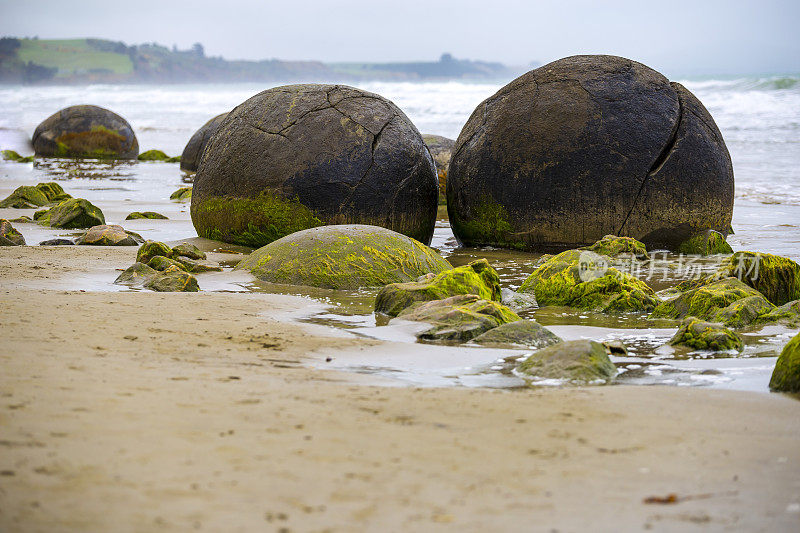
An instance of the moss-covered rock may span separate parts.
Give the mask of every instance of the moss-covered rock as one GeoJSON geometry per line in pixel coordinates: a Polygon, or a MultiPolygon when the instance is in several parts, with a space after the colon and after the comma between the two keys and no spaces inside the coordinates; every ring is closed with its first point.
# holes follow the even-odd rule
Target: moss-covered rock
{"type": "Polygon", "coordinates": [[[416,302],[438,300],[461,294],[471,294],[483,299],[495,301],[502,301],[498,274],[484,258],[472,262],[468,265],[455,268],[441,272],[434,276],[428,276],[419,281],[389,284],[385,286],[378,292],[375,302],[375,311],[391,316],[395,316],[403,310],[416,302]]]}
{"type": "Polygon", "coordinates": [[[589,246],[580,248],[586,250],[602,255],[611,257],[630,256],[634,256],[638,259],[644,260],[649,258],[645,245],[641,242],[631,237],[620,237],[613,235],[606,235],[600,240],[589,246]]]}
{"type": "Polygon", "coordinates": [[[60,203],[50,209],[39,219],[34,216],[39,222],[48,224],[52,227],[67,229],[86,228],[105,224],[105,218],[101,210],[87,200],[78,198],[71,198],[60,203]]]}
{"type": "Polygon", "coordinates": [[[20,154],[13,150],[1,150],[0,154],[3,160],[10,161],[18,161],[23,158],[20,154]]]}
{"type": "Polygon", "coordinates": [[[182,262],[160,255],[158,255],[149,259],[147,263],[148,266],[157,271],[163,271],[172,266],[184,271],[189,271],[182,262]]]}
{"type": "Polygon", "coordinates": [[[116,284],[121,284],[133,286],[143,286],[147,281],[156,276],[158,272],[144,263],[136,262],[119,275],[114,282],[116,284]]]}
{"type": "Polygon", "coordinates": [[[25,245],[26,243],[23,235],[12,226],[11,222],[6,219],[0,219],[0,246],[14,246],[25,245]]]}
{"type": "Polygon", "coordinates": [[[188,272],[197,273],[213,271],[222,271],[221,267],[201,263],[188,259],[176,256],[172,259],[162,256],[154,256],[148,262],[148,266],[149,266],[158,271],[163,271],[172,266],[188,272]]]}
{"type": "Polygon", "coordinates": [[[145,211],[147,212],[133,212],[129,214],[126,218],[126,220],[149,219],[161,219],[165,220],[169,218],[157,212],[145,211]]]}
{"type": "Polygon", "coordinates": [[[305,285],[335,289],[351,289],[383,286],[391,283],[411,281],[429,272],[438,273],[453,267],[435,251],[410,237],[381,227],[360,225],[339,225],[318,227],[297,232],[277,240],[257,250],[237,265],[236,269],[250,270],[256,277],[264,281],[297,285],[305,285]]]}
{"type": "Polygon", "coordinates": [[[730,276],[739,278],[743,282],[759,291],[771,302],[776,305],[781,305],[800,298],[800,265],[789,258],[764,253],[744,252],[735,252],[718,270],[717,277],[723,277],[730,276]]]}
{"type": "Polygon", "coordinates": [[[397,319],[425,322],[433,326],[417,334],[418,339],[430,341],[443,341],[466,342],[483,333],[503,324],[517,321],[521,318],[508,308],[497,302],[481,299],[474,295],[459,295],[439,300],[417,303],[405,309],[398,315],[397,319]]]}
{"type": "Polygon", "coordinates": [[[33,223],[34,221],[32,218],[26,215],[24,215],[10,220],[11,223],[33,223]]]}
{"type": "Polygon", "coordinates": [[[62,201],[72,198],[70,194],[66,193],[60,185],[54,182],[41,182],[36,185],[36,188],[40,190],[47,198],[49,203],[59,203],[62,201]]]}
{"type": "Polygon", "coordinates": [[[772,324],[776,323],[783,324],[790,327],[800,327],[800,300],[796,300],[774,308],[768,312],[757,317],[754,324],[772,324]]]}
{"type": "Polygon", "coordinates": [[[182,202],[191,199],[192,193],[192,187],[182,187],[174,191],[170,196],[170,200],[182,202]]]}
{"type": "Polygon", "coordinates": [[[15,208],[28,209],[43,206],[49,203],[47,196],[35,186],[21,186],[16,189],[6,198],[0,201],[0,208],[15,208]]]}
{"type": "Polygon", "coordinates": [[[151,149],[142,153],[138,155],[137,159],[140,161],[159,161],[163,162],[167,161],[171,158],[166,155],[163,151],[155,149],[151,149]]]}
{"type": "Polygon", "coordinates": [[[199,291],[199,286],[196,278],[192,275],[180,269],[177,266],[173,265],[144,282],[144,287],[159,292],[195,292],[199,291]]]}
{"type": "Polygon", "coordinates": [[[721,351],[735,350],[740,352],[743,348],[742,339],[735,333],[721,324],[703,321],[692,316],[685,318],[681,323],[678,330],[668,343],[674,346],[686,346],[698,350],[721,351]]]}
{"type": "Polygon", "coordinates": [[[720,322],[733,327],[741,327],[750,323],[756,319],[758,315],[768,311],[773,307],[758,291],[734,278],[730,277],[691,289],[689,289],[670,300],[660,303],[653,312],[651,316],[655,318],[667,318],[680,319],[691,316],[704,320],[715,322],[720,322]]]}
{"type": "Polygon", "coordinates": [[[769,383],[770,390],[777,392],[781,392],[800,393],[800,333],[789,341],[782,351],[777,361],[769,383]]]}
{"type": "Polygon", "coordinates": [[[109,246],[135,246],[138,244],[136,239],[128,234],[120,225],[98,225],[90,228],[82,235],[76,239],[75,244],[80,245],[109,246]]]}
{"type": "Polygon", "coordinates": [[[519,292],[533,292],[540,306],[557,305],[574,307],[579,309],[609,312],[650,311],[657,305],[658,301],[653,290],[642,281],[609,266],[609,258],[590,251],[569,250],[548,259],[529,276],[520,288],[519,292]]]}
{"type": "Polygon", "coordinates": [[[562,339],[534,320],[522,320],[503,324],[484,333],[474,338],[472,342],[486,346],[501,348],[512,348],[525,347],[538,349],[562,342],[562,339]]]}
{"type": "Polygon", "coordinates": [[[176,246],[172,247],[172,252],[174,256],[179,256],[186,257],[190,259],[199,260],[206,259],[206,254],[196,246],[186,242],[184,242],[176,246]]]}
{"type": "Polygon", "coordinates": [[[60,110],[39,124],[31,137],[36,156],[111,159],[135,159],[139,151],[138,141],[129,123],[123,118],[109,110],[94,105],[76,105],[60,110]]]}
{"type": "Polygon", "coordinates": [[[158,256],[162,256],[168,258],[172,258],[173,254],[172,249],[162,242],[148,240],[138,249],[136,261],[146,264],[150,261],[151,258],[158,256]]]}
{"type": "Polygon", "coordinates": [[[680,244],[677,250],[679,253],[704,256],[718,254],[733,254],[731,246],[727,243],[724,235],[714,230],[707,230],[694,236],[680,244]]]}
{"type": "Polygon", "coordinates": [[[516,372],[524,377],[533,379],[534,383],[538,380],[557,380],[573,384],[598,384],[610,382],[617,374],[616,368],[609,358],[607,349],[603,344],[588,340],[576,340],[563,342],[541,349],[533,353],[516,367],[516,372]]]}

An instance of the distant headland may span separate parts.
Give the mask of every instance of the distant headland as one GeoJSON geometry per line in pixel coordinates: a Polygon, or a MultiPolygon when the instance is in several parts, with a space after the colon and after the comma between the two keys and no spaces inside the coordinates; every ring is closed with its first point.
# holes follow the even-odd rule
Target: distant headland
{"type": "Polygon", "coordinates": [[[100,39],[49,39],[2,37],[0,41],[0,83],[47,84],[247,82],[274,81],[340,81],[377,80],[410,81],[458,79],[493,80],[513,77],[530,67],[510,67],[501,63],[458,59],[445,52],[438,61],[422,62],[368,63],[325,63],[318,61],[288,61],[273,59],[256,61],[234,60],[206,56],[203,45],[197,42],[189,50],[179,50],[175,45],[171,48],[155,43],[128,45],[122,42],[100,39]]]}

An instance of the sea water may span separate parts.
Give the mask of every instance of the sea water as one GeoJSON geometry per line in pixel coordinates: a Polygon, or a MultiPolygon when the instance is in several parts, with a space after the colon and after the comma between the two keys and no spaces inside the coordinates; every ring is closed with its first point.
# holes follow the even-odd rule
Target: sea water
{"type": "MultiPolygon", "coordinates": [[[[800,76],[714,80],[681,80],[710,110],[722,133],[732,157],[736,183],[732,247],[779,254],[800,261],[800,76]]],[[[253,84],[118,85],[26,87],[8,86],[0,87],[0,149],[14,149],[26,156],[31,153],[29,137],[38,123],[57,110],[70,105],[89,103],[109,108],[128,119],[138,136],[141,151],[158,148],[170,155],[179,155],[192,133],[210,118],[228,110],[269,86],[253,84]]],[[[630,357],[614,359],[622,372],[620,382],[685,386],[710,386],[765,391],[776,354],[795,332],[781,327],[745,335],[746,350],[741,356],[713,358],[701,353],[678,358],[661,347],[676,331],[636,316],[608,317],[566,309],[545,308],[526,313],[566,339],[589,338],[597,340],[622,339],[631,350],[630,357]]],[[[32,164],[0,163],[0,192],[4,196],[18,185],[58,179],[69,193],[92,200],[104,210],[109,223],[120,223],[148,238],[170,242],[196,237],[186,205],[168,201],[169,194],[187,181],[176,164],[145,162],[105,163],[51,160],[32,164]],[[126,213],[153,209],[170,217],[170,221],[123,221],[126,213]]],[[[371,354],[339,359],[330,367],[381,374],[419,385],[514,386],[523,383],[509,371],[524,351],[499,352],[470,348],[426,346],[424,360],[400,353],[376,363],[371,354]],[[455,365],[461,358],[469,364],[455,365]]],[[[503,83],[452,83],[364,82],[358,86],[393,100],[422,132],[455,138],[476,106],[499,89],[503,83]]],[[[309,320],[347,328],[357,334],[406,341],[413,336],[401,329],[378,329],[369,311],[374,292],[342,294],[260,284],[224,273],[200,279],[204,290],[251,290],[276,291],[311,296],[332,306],[309,320]]],[[[484,256],[497,268],[504,286],[516,289],[533,269],[539,255],[504,250],[459,248],[445,217],[440,216],[432,245],[456,266],[484,256]]],[[[657,289],[680,281],[682,274],[659,267],[639,275],[657,289]]],[[[71,233],[26,223],[19,227],[30,244],[71,233]]],[[[80,280],[89,290],[112,289],[111,280],[80,280]]],[[[694,267],[713,270],[713,260],[707,260],[694,267]]]]}

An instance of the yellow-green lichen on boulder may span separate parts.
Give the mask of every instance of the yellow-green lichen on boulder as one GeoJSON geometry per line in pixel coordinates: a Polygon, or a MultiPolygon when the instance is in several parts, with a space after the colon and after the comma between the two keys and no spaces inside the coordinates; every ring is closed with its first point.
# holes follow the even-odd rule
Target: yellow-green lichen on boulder
{"type": "Polygon", "coordinates": [[[0,208],[15,208],[28,209],[43,206],[49,203],[48,197],[40,189],[35,186],[20,186],[15,189],[8,197],[0,201],[0,208]]]}
{"type": "Polygon", "coordinates": [[[395,320],[407,320],[429,323],[431,327],[416,334],[420,340],[433,341],[467,342],[475,337],[503,324],[519,321],[520,317],[509,308],[497,302],[481,299],[477,295],[456,295],[445,299],[424,302],[418,302],[402,311],[395,320]]]}
{"type": "Polygon", "coordinates": [[[12,226],[11,222],[6,219],[0,219],[0,246],[17,246],[26,244],[25,240],[22,234],[12,226]]]}
{"type": "Polygon", "coordinates": [[[9,161],[13,161],[19,163],[28,163],[33,162],[34,158],[35,157],[31,156],[23,157],[17,152],[13,150],[1,150],[0,154],[3,160],[9,161]]]}
{"type": "Polygon", "coordinates": [[[175,191],[170,195],[170,199],[174,201],[182,202],[191,199],[192,195],[192,191],[193,187],[181,187],[175,191]]]}
{"type": "Polygon", "coordinates": [[[222,267],[216,266],[208,265],[174,255],[172,259],[162,256],[156,256],[151,258],[148,262],[148,266],[158,271],[164,271],[172,265],[184,271],[195,273],[215,271],[222,271],[222,267]]]}
{"type": "Polygon", "coordinates": [[[438,300],[461,294],[472,294],[486,300],[501,301],[501,291],[498,274],[484,258],[463,266],[444,271],[434,276],[427,276],[417,281],[390,284],[383,287],[378,293],[375,300],[375,311],[391,316],[395,316],[403,310],[416,302],[438,300]]]}
{"type": "Polygon", "coordinates": [[[126,216],[126,220],[149,219],[161,219],[165,220],[169,218],[157,212],[146,211],[144,212],[133,212],[126,216]]]}
{"type": "Polygon", "coordinates": [[[800,333],[789,341],[782,351],[777,361],[769,383],[770,390],[777,392],[781,392],[800,393],[800,333]]]}
{"type": "Polygon", "coordinates": [[[484,333],[474,338],[472,342],[486,346],[498,348],[514,348],[523,347],[539,349],[562,342],[562,339],[536,321],[523,319],[518,321],[503,324],[484,333]]]}
{"type": "Polygon", "coordinates": [[[377,287],[389,284],[414,280],[427,273],[438,273],[453,267],[435,251],[414,239],[382,227],[361,225],[338,225],[313,228],[297,232],[277,240],[257,250],[237,265],[236,269],[250,270],[256,278],[269,282],[337,289],[356,289],[360,287],[377,287]]]}
{"type": "Polygon", "coordinates": [[[176,266],[172,265],[156,275],[151,277],[144,283],[144,287],[159,292],[195,292],[199,291],[199,286],[196,278],[187,272],[180,269],[176,266]]]}
{"type": "Polygon", "coordinates": [[[138,155],[137,159],[140,161],[167,161],[171,158],[166,155],[163,151],[155,149],[151,149],[144,152],[138,155]]]}
{"type": "Polygon", "coordinates": [[[133,286],[140,286],[158,274],[158,272],[146,264],[140,262],[136,262],[119,275],[114,282],[116,284],[121,284],[133,286]]]}
{"type": "Polygon", "coordinates": [[[80,245],[109,246],[135,246],[139,244],[136,238],[125,231],[123,227],[118,225],[98,225],[90,228],[82,235],[76,239],[75,244],[80,245]]]}
{"type": "Polygon", "coordinates": [[[151,258],[158,256],[162,256],[168,258],[173,258],[173,253],[171,248],[162,242],[147,240],[142,244],[137,253],[136,261],[146,264],[150,261],[151,258]]]}
{"type": "Polygon", "coordinates": [[[707,322],[691,316],[685,318],[681,323],[677,332],[667,343],[673,346],[686,346],[697,350],[720,351],[734,350],[738,352],[742,351],[743,347],[742,339],[736,333],[725,327],[720,323],[707,322]]]}
{"type": "Polygon", "coordinates": [[[733,250],[722,233],[712,230],[706,230],[681,243],[677,250],[679,253],[704,256],[718,254],[732,254],[733,250]]]}
{"type": "Polygon", "coordinates": [[[575,340],[562,342],[536,351],[516,367],[516,373],[527,379],[531,379],[533,384],[543,380],[556,380],[565,384],[585,385],[590,384],[605,384],[613,380],[617,373],[616,367],[611,361],[608,355],[608,348],[600,343],[588,340],[575,340]]]}
{"type": "Polygon", "coordinates": [[[796,300],[774,308],[767,313],[761,314],[755,321],[756,324],[773,324],[777,323],[786,325],[790,327],[800,327],[800,300],[796,300]]]}
{"type": "Polygon", "coordinates": [[[661,303],[653,310],[652,318],[663,318],[682,319],[689,316],[693,316],[703,320],[715,322],[721,322],[728,326],[741,327],[752,322],[760,315],[771,310],[774,306],[769,302],[756,290],[733,277],[729,277],[685,291],[674,298],[661,303]]]}
{"type": "Polygon", "coordinates": [[[589,246],[583,247],[580,250],[587,250],[602,255],[613,257],[633,256],[640,260],[648,259],[648,253],[644,244],[636,239],[629,237],[621,237],[613,235],[606,235],[600,240],[589,246]]]}
{"type": "Polygon", "coordinates": [[[42,218],[39,222],[45,222],[52,227],[68,229],[79,228],[90,228],[94,226],[105,224],[105,217],[100,209],[87,200],[79,198],[72,198],[63,201],[50,209],[42,218]]]}
{"type": "Polygon", "coordinates": [[[620,312],[651,311],[659,302],[653,290],[641,280],[609,266],[610,258],[585,250],[568,250],[546,260],[528,277],[518,291],[534,293],[540,306],[556,305],[603,312],[620,312]]]}
{"type": "Polygon", "coordinates": [[[734,253],[717,271],[717,277],[736,277],[746,284],[762,293],[769,301],[776,305],[781,305],[794,300],[800,299],[800,265],[794,261],[788,258],[771,254],[743,251],[734,253]]]}
{"type": "Polygon", "coordinates": [[[41,182],[36,185],[36,188],[40,190],[47,198],[49,203],[59,202],[73,197],[70,194],[66,193],[60,185],[54,182],[41,182]]]}
{"type": "Polygon", "coordinates": [[[125,119],[109,110],[97,106],[87,105],[79,105],[66,108],[50,116],[37,126],[31,138],[36,156],[51,157],[113,159],[135,159],[139,151],[138,141],[130,125],[125,119]]]}

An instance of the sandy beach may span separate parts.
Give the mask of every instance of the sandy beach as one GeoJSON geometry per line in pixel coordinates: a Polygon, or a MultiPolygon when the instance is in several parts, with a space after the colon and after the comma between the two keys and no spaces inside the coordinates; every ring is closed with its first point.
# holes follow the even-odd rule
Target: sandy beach
{"type": "Polygon", "coordinates": [[[112,270],[133,260],[133,248],[19,247],[0,251],[0,297],[2,308],[0,367],[0,531],[472,531],[699,530],[796,531],[800,523],[800,403],[783,395],[689,388],[615,386],[594,388],[507,390],[375,386],[373,378],[319,369],[332,352],[367,351],[378,361],[387,345],[327,327],[290,321],[318,304],[308,299],[270,294],[113,292],[87,292],[58,288],[70,277],[112,270]]]}

